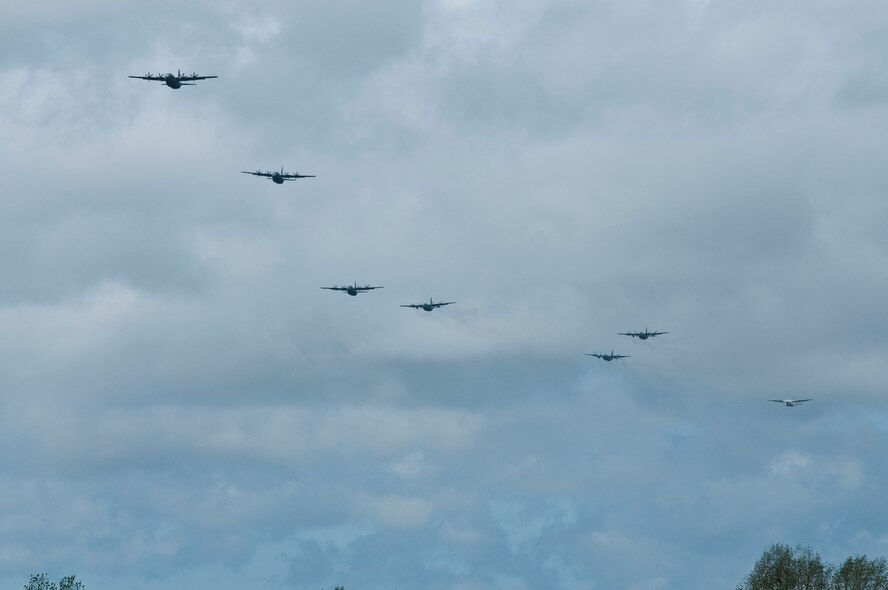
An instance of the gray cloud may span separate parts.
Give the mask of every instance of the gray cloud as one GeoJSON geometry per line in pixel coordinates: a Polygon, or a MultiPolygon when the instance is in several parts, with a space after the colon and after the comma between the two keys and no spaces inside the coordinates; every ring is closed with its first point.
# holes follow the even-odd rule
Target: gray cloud
{"type": "Polygon", "coordinates": [[[769,542],[809,543],[833,561],[854,553],[885,554],[884,461],[888,249],[883,171],[879,4],[852,12],[834,3],[602,2],[441,0],[422,3],[201,3],[6,6],[0,14],[0,173],[4,179],[0,241],[0,449],[0,580],[18,585],[32,572],[77,573],[89,586],[150,588],[234,587],[623,588],[708,588],[736,584],[769,542]],[[179,67],[221,77],[177,92],[125,76],[179,67]],[[319,176],[282,187],[238,173],[282,166],[319,176]],[[386,289],[354,298],[319,290],[320,285],[355,281],[383,284],[386,289]],[[459,302],[430,314],[397,307],[430,296],[459,302]],[[671,332],[661,340],[635,343],[616,334],[646,326],[671,332]],[[622,363],[600,363],[581,354],[613,348],[633,356],[622,363]],[[784,396],[815,397],[814,403],[788,411],[764,400],[784,396]]]}

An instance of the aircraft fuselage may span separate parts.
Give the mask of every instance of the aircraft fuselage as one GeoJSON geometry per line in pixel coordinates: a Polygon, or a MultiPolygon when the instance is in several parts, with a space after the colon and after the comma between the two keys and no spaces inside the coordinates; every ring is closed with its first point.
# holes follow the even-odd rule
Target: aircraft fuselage
{"type": "Polygon", "coordinates": [[[173,89],[179,89],[182,85],[179,79],[174,75],[170,73],[164,74],[164,83],[169,87],[173,89]]]}
{"type": "Polygon", "coordinates": [[[274,183],[278,184],[282,184],[284,183],[284,179],[282,175],[278,172],[274,172],[271,177],[271,179],[274,183]]]}
{"type": "Polygon", "coordinates": [[[429,304],[423,304],[422,307],[423,310],[429,312],[434,310],[436,306],[429,304]]]}
{"type": "Polygon", "coordinates": [[[358,290],[354,287],[348,287],[346,291],[348,295],[352,296],[356,296],[358,294],[358,290]]]}

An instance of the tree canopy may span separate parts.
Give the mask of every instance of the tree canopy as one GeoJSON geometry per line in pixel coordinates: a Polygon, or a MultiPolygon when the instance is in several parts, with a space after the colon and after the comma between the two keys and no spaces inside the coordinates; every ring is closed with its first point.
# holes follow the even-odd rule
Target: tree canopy
{"type": "Polygon", "coordinates": [[[58,585],[51,581],[46,573],[43,573],[35,575],[31,575],[29,582],[24,587],[25,590],[86,590],[80,581],[76,580],[76,576],[72,575],[64,577],[61,579],[58,585]]]}
{"type": "Polygon", "coordinates": [[[832,590],[888,590],[888,563],[885,558],[868,559],[864,556],[850,557],[834,572],[832,590]]]}
{"type": "Polygon", "coordinates": [[[781,544],[774,544],[767,548],[743,582],[738,586],[737,590],[888,590],[888,563],[884,558],[870,559],[865,556],[850,557],[838,567],[824,563],[820,555],[807,546],[798,546],[794,548],[781,544]]]}

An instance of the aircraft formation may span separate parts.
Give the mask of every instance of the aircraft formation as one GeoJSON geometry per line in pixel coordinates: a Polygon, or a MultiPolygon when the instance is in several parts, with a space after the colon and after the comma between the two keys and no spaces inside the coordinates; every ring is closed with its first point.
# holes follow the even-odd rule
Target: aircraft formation
{"type": "MultiPolygon", "coordinates": [[[[361,293],[383,288],[382,286],[358,285],[356,281],[353,285],[340,286],[336,285],[329,287],[321,287],[321,289],[343,292],[351,296],[356,296],[361,293]]],[[[444,306],[455,304],[457,302],[449,301],[435,302],[431,297],[428,303],[414,303],[401,305],[402,308],[407,308],[420,309],[424,311],[429,312],[444,306]]]]}
{"type": "MultiPolygon", "coordinates": [[[[184,75],[179,71],[175,75],[170,73],[154,75],[150,73],[144,76],[128,76],[131,78],[161,82],[172,89],[178,89],[182,86],[189,85],[195,85],[195,81],[217,78],[218,76],[200,76],[196,74],[184,75]]],[[[282,166],[280,171],[257,170],[253,171],[241,171],[241,173],[269,179],[276,184],[282,184],[286,182],[304,178],[315,178],[315,175],[300,174],[296,172],[287,173],[282,166]]],[[[356,281],[353,285],[322,287],[320,289],[342,292],[352,296],[383,288],[382,286],[359,285],[356,281]]],[[[420,309],[427,312],[446,306],[455,304],[455,301],[447,301],[435,302],[431,297],[428,303],[413,303],[401,305],[402,308],[420,309]]]]}
{"type": "MultiPolygon", "coordinates": [[[[646,328],[641,332],[625,332],[617,334],[621,335],[633,337],[643,340],[667,334],[669,332],[656,332],[658,331],[651,332],[646,328]]],[[[611,353],[584,353],[588,356],[591,356],[609,362],[620,359],[626,358],[630,358],[630,355],[616,354],[612,348],[611,353]]]]}
{"type": "MultiPolygon", "coordinates": [[[[143,76],[130,75],[129,78],[160,82],[170,88],[175,90],[185,86],[195,85],[199,81],[219,78],[215,75],[202,76],[195,73],[189,75],[177,70],[176,74],[169,73],[156,75],[149,73],[143,76]]],[[[315,178],[315,175],[300,174],[296,172],[287,173],[282,166],[280,171],[257,170],[253,171],[241,171],[241,173],[269,179],[274,183],[280,185],[286,182],[304,178],[315,178]]],[[[356,281],[353,285],[322,287],[320,289],[342,292],[352,296],[383,288],[382,286],[359,285],[356,281]]],[[[410,308],[430,312],[442,307],[455,304],[454,300],[435,302],[431,297],[428,302],[403,304],[400,308],[410,308]]],[[[666,331],[649,331],[646,326],[643,331],[629,332],[622,332],[617,335],[627,336],[643,341],[670,333],[666,331]]],[[[587,356],[594,357],[607,362],[631,357],[631,355],[616,354],[612,348],[611,353],[583,353],[587,356]]],[[[805,402],[812,401],[812,397],[805,399],[772,399],[767,401],[785,404],[786,407],[794,407],[805,402]]]]}

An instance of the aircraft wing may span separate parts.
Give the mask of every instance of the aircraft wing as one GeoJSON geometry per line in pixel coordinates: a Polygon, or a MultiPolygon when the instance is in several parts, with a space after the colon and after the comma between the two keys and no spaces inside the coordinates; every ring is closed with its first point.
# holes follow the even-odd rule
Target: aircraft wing
{"type": "Polygon", "coordinates": [[[437,303],[434,303],[433,306],[436,307],[442,307],[448,305],[454,304],[456,302],[441,302],[437,303]]]}
{"type": "Polygon", "coordinates": [[[785,401],[784,400],[770,399],[766,401],[780,403],[785,403],[785,401]]]}
{"type": "Polygon", "coordinates": [[[595,353],[584,353],[585,355],[594,357],[598,358],[602,358],[602,355],[595,353]]]}
{"type": "Polygon", "coordinates": [[[381,286],[364,286],[362,287],[358,287],[357,290],[362,291],[366,291],[384,288],[381,286]]]}
{"type": "Polygon", "coordinates": [[[156,81],[164,81],[165,79],[161,76],[154,76],[150,74],[149,74],[145,76],[127,76],[130,78],[145,80],[156,81]]]}
{"type": "Polygon", "coordinates": [[[612,359],[613,358],[615,359],[630,358],[630,355],[613,355],[612,359]]]}
{"type": "Polygon", "coordinates": [[[655,336],[664,335],[670,333],[665,331],[663,332],[653,332],[648,335],[650,336],[655,336]]]}
{"type": "Polygon", "coordinates": [[[400,305],[400,307],[405,308],[411,308],[418,309],[422,307],[422,305],[420,304],[403,304],[405,305],[400,305]]]}
{"type": "Polygon", "coordinates": [[[249,171],[240,171],[243,173],[261,177],[271,178],[272,177],[272,173],[268,172],[263,172],[258,170],[253,172],[249,171]]]}
{"type": "Polygon", "coordinates": [[[801,403],[804,402],[811,401],[814,399],[812,398],[807,398],[809,399],[805,399],[793,400],[797,403],[801,403]]]}
{"type": "Polygon", "coordinates": [[[304,175],[296,173],[291,174],[287,173],[280,176],[285,180],[293,180],[301,178],[312,178],[316,175],[304,175]]]}
{"type": "Polygon", "coordinates": [[[210,76],[201,76],[193,75],[189,76],[187,75],[183,75],[178,78],[181,81],[189,80],[192,81],[197,81],[201,80],[218,78],[219,77],[214,75],[210,76]]]}
{"type": "Polygon", "coordinates": [[[334,286],[332,287],[320,287],[321,289],[339,291],[345,291],[348,289],[345,287],[334,286]]]}
{"type": "Polygon", "coordinates": [[[635,332],[632,332],[628,333],[620,333],[617,335],[623,335],[635,337],[639,336],[639,333],[635,332]]]}

